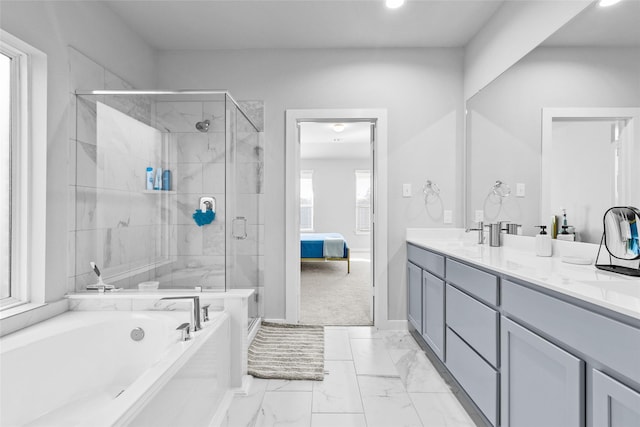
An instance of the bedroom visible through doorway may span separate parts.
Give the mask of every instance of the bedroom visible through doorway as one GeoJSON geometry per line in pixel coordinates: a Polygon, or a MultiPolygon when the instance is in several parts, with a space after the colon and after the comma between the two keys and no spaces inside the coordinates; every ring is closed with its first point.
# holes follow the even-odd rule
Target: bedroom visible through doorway
{"type": "Polygon", "coordinates": [[[298,126],[300,149],[299,167],[300,269],[300,323],[327,325],[373,325],[372,236],[372,201],[374,179],[373,156],[373,144],[375,133],[375,122],[364,120],[325,119],[319,120],[308,119],[300,122],[298,126]]]}

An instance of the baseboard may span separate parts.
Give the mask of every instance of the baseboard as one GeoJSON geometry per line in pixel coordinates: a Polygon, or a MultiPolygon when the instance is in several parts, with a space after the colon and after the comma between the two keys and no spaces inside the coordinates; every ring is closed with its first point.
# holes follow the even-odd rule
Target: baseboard
{"type": "Polygon", "coordinates": [[[279,323],[288,323],[286,319],[268,319],[266,318],[262,320],[266,322],[279,323]]]}
{"type": "Polygon", "coordinates": [[[408,330],[408,320],[390,320],[386,319],[375,323],[375,327],[381,330],[408,330]]]}

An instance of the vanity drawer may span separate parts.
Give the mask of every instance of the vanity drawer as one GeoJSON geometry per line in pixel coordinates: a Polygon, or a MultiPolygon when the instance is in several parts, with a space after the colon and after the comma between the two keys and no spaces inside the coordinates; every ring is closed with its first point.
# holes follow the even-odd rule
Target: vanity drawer
{"type": "Polygon", "coordinates": [[[446,365],[447,367],[469,396],[492,424],[497,427],[498,407],[498,373],[469,347],[466,343],[459,338],[451,329],[447,328],[446,335],[446,365]]]}
{"type": "Polygon", "coordinates": [[[444,277],[445,265],[445,258],[442,256],[410,244],[407,244],[407,250],[408,260],[426,270],[440,277],[444,277]]]}
{"type": "Polygon", "coordinates": [[[537,329],[542,333],[552,338],[563,347],[588,355],[621,374],[640,383],[640,329],[628,325],[530,288],[507,280],[502,280],[502,300],[503,314],[509,317],[516,318],[537,329]]]}
{"type": "Polygon", "coordinates": [[[446,290],[446,325],[452,329],[494,367],[498,367],[498,342],[499,314],[491,308],[460,291],[448,284],[446,290]]]}
{"type": "Polygon", "coordinates": [[[446,260],[446,280],[481,300],[494,306],[498,306],[498,277],[448,258],[446,260]]]}

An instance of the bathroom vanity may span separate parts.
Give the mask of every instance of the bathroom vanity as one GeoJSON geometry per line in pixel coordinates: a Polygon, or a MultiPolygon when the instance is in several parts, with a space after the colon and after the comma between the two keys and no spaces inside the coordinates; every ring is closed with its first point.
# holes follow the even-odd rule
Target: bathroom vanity
{"type": "Polygon", "coordinates": [[[410,229],[407,233],[407,301],[409,329],[424,348],[442,363],[489,425],[516,427],[524,426],[601,427],[640,426],[640,279],[599,272],[594,266],[565,264],[558,256],[547,258],[536,257],[532,249],[533,238],[519,236],[514,239],[520,247],[479,245],[469,238],[445,238],[410,229]]]}

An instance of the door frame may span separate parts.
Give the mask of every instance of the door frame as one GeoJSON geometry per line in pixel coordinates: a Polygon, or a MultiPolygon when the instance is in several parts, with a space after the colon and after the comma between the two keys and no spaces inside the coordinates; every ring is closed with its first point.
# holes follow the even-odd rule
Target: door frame
{"type": "Polygon", "coordinates": [[[372,217],[372,245],[371,249],[373,265],[372,281],[374,292],[373,296],[374,326],[385,329],[389,327],[388,312],[388,278],[387,233],[388,224],[387,207],[387,163],[387,109],[293,109],[285,111],[285,318],[288,323],[298,323],[300,304],[300,274],[299,189],[300,155],[298,123],[304,121],[340,120],[347,121],[370,121],[376,124],[376,130],[373,140],[372,154],[374,170],[372,217]]]}

